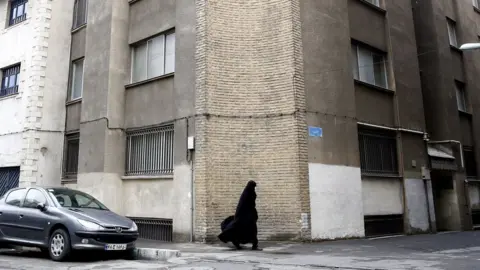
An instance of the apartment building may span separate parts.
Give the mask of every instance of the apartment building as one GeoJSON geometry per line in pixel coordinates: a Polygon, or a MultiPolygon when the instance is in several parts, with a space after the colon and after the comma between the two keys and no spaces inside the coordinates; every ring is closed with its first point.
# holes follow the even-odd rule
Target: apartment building
{"type": "Polygon", "coordinates": [[[472,228],[472,224],[478,226],[480,222],[480,207],[478,174],[479,148],[478,137],[480,124],[479,117],[480,86],[478,76],[480,69],[480,53],[475,51],[469,52],[463,52],[458,49],[461,44],[469,42],[478,42],[480,31],[480,19],[479,0],[449,0],[447,1],[414,1],[414,10],[417,42],[427,125],[430,137],[429,148],[441,149],[445,154],[443,160],[439,158],[432,159],[431,168],[431,178],[435,203],[436,225],[438,230],[467,230],[472,228]]]}
{"type": "Polygon", "coordinates": [[[449,45],[448,34],[456,30],[457,44],[479,34],[467,26],[476,20],[477,10],[469,0],[433,1],[389,0],[243,0],[129,0],[77,0],[72,3],[73,29],[70,34],[69,74],[64,90],[65,129],[62,184],[92,193],[112,209],[137,221],[143,238],[168,241],[215,241],[221,220],[234,213],[239,195],[248,180],[258,182],[259,238],[263,240],[334,239],[401,233],[418,233],[442,230],[471,229],[470,209],[480,205],[480,196],[476,182],[475,143],[474,75],[480,59],[473,53],[462,53],[449,45]],[[471,110],[457,108],[458,85],[467,93],[462,106],[471,110]],[[445,184],[450,175],[450,188],[445,184]]]}
{"type": "Polygon", "coordinates": [[[38,184],[49,185],[60,184],[62,161],[64,120],[65,122],[64,90],[67,85],[68,59],[70,48],[70,41],[69,28],[73,6],[68,4],[72,1],[23,0],[0,0],[0,75],[1,79],[0,98],[0,197],[10,188],[18,186],[26,186],[38,184]]]}

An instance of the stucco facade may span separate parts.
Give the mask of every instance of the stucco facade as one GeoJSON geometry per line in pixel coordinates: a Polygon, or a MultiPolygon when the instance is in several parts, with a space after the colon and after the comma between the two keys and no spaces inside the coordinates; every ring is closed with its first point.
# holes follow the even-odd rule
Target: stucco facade
{"type": "Polygon", "coordinates": [[[0,4],[0,40],[1,44],[0,65],[3,74],[9,67],[20,65],[16,90],[7,93],[2,86],[5,92],[0,98],[0,111],[2,118],[0,128],[0,168],[8,168],[21,172],[19,176],[19,184],[23,186],[34,185],[59,185],[60,181],[63,150],[63,135],[65,119],[65,108],[63,104],[65,97],[64,91],[68,81],[68,57],[70,50],[70,27],[73,1],[60,1],[34,0],[26,2],[25,9],[26,16],[18,23],[11,23],[11,2],[3,0],[0,4]]]}
{"type": "Polygon", "coordinates": [[[0,32],[0,37],[13,53],[0,55],[0,68],[21,62],[19,94],[0,99],[0,111],[10,123],[0,126],[0,167],[21,167],[20,184],[59,184],[89,192],[112,209],[137,221],[145,237],[169,241],[214,241],[219,232],[221,220],[234,213],[239,195],[248,180],[258,182],[259,239],[264,240],[317,240],[361,237],[397,233],[423,233],[443,229],[471,229],[470,206],[476,209],[480,203],[479,188],[471,183],[464,186],[466,158],[457,141],[470,146],[476,156],[475,79],[479,59],[472,54],[461,54],[448,46],[448,35],[444,16],[457,20],[458,36],[466,42],[477,31],[466,27],[479,19],[469,0],[452,0],[433,4],[428,1],[392,0],[242,0],[76,0],[63,1],[29,0],[27,20],[0,32]],[[455,79],[467,85],[472,113],[457,115],[455,93],[444,83],[455,79]],[[442,164],[461,166],[453,172],[454,187],[439,189],[437,183],[446,176],[434,169],[442,164]]]}

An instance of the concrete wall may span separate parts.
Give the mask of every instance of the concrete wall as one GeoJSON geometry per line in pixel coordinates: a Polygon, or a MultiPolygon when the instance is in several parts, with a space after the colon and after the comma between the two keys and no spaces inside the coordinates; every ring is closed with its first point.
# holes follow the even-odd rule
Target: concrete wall
{"type": "MultiPolygon", "coordinates": [[[[68,78],[68,57],[70,49],[70,43],[69,26],[72,18],[73,0],[51,2],[47,1],[30,1],[27,5],[27,20],[11,27],[1,30],[0,37],[2,42],[1,49],[10,53],[0,55],[0,68],[21,62],[21,68],[19,94],[2,100],[1,109],[4,123],[0,132],[0,166],[21,166],[20,185],[60,185],[60,179],[62,152],[63,132],[65,117],[65,110],[63,105],[68,78]]],[[[8,1],[0,1],[0,20],[6,23],[7,5],[8,1]]]]}
{"type": "Polygon", "coordinates": [[[409,228],[407,230],[408,233],[412,233],[425,232],[430,229],[429,218],[429,211],[427,197],[427,193],[425,185],[424,180],[420,179],[405,179],[404,183],[405,187],[406,203],[406,216],[408,219],[409,228]]]}
{"type": "Polygon", "coordinates": [[[362,178],[363,204],[363,211],[364,215],[379,215],[404,214],[403,184],[401,180],[397,179],[367,178],[362,178]]]}
{"type": "MultiPolygon", "coordinates": [[[[0,1],[0,34],[1,50],[9,53],[0,53],[0,69],[14,64],[21,63],[20,82],[18,95],[0,98],[0,115],[2,115],[2,125],[0,125],[0,167],[15,166],[20,166],[23,158],[22,143],[22,138],[23,124],[25,120],[25,114],[26,102],[28,94],[27,84],[29,73],[28,67],[31,61],[31,53],[33,30],[31,26],[31,15],[28,14],[27,20],[15,26],[6,28],[8,9],[8,1],[0,1]]],[[[32,3],[28,3],[28,7],[31,8],[32,3]]]]}
{"type": "Polygon", "coordinates": [[[356,237],[364,237],[362,197],[358,150],[358,141],[355,104],[355,94],[350,59],[350,32],[348,20],[349,1],[329,1],[301,0],[300,4],[301,10],[303,50],[304,56],[305,89],[307,100],[307,110],[313,113],[307,115],[307,122],[309,126],[323,127],[324,136],[320,138],[311,137],[308,141],[309,176],[312,237],[313,239],[326,239],[356,237]],[[355,204],[347,203],[355,200],[355,204]]]}

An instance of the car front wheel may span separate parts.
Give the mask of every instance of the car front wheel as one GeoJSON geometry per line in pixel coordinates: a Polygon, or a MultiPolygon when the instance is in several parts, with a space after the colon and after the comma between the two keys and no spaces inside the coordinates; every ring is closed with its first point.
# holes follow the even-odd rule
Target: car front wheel
{"type": "Polygon", "coordinates": [[[69,256],[71,251],[70,238],[67,232],[63,229],[59,229],[55,231],[54,232],[50,238],[48,250],[49,252],[50,258],[55,261],[60,261],[64,260],[69,256]]]}

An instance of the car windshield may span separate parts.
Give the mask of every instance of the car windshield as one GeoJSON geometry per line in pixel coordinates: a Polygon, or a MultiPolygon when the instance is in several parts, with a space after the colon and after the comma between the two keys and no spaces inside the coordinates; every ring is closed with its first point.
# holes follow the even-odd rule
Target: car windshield
{"type": "Polygon", "coordinates": [[[55,189],[57,188],[49,188],[48,191],[52,198],[52,199],[57,201],[60,206],[67,208],[85,208],[103,210],[108,210],[108,208],[100,202],[90,195],[80,191],[76,190],[61,188],[55,189]]]}

